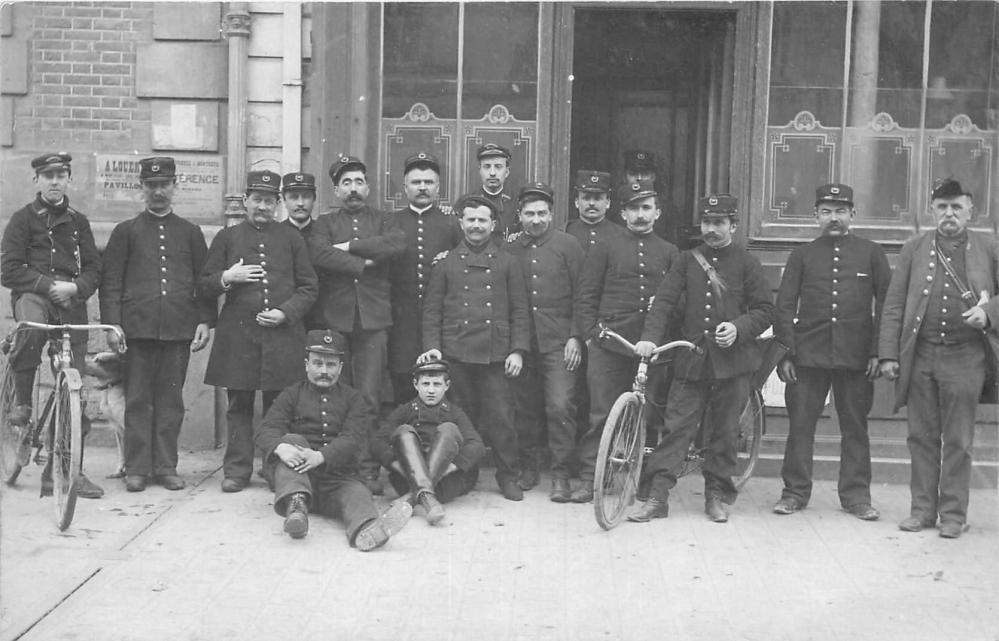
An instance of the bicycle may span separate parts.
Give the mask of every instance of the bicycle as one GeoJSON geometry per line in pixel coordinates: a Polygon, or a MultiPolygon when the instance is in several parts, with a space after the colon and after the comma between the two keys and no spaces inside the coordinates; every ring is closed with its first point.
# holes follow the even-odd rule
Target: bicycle
{"type": "MultiPolygon", "coordinates": [[[[651,404],[661,413],[663,409],[648,401],[646,392],[648,368],[660,355],[682,346],[700,353],[702,349],[687,341],[672,341],[653,350],[652,358],[641,358],[631,391],[623,393],[612,406],[603,430],[597,456],[594,483],[594,512],[599,525],[608,531],[618,524],[634,501],[638,488],[644,457],[655,449],[659,438],[646,440],[646,405],[651,404]]],[[[779,349],[772,349],[772,339],[765,339],[771,342],[765,346],[764,364],[753,374],[750,395],[740,415],[737,448],[737,472],[732,481],[740,490],[751,477],[757,462],[763,436],[766,432],[764,404],[760,389],[782,353],[779,349]]],[[[697,472],[703,467],[709,435],[705,431],[711,409],[710,404],[704,411],[697,431],[678,473],[678,477],[697,472]]],[[[635,346],[615,332],[602,327],[599,337],[612,339],[633,352],[635,346]]]]}
{"type": "MultiPolygon", "coordinates": [[[[119,354],[126,351],[125,337],[119,328],[110,325],[62,324],[57,325],[20,321],[0,343],[0,349],[6,356],[16,344],[19,332],[26,330],[61,332],[61,338],[51,338],[49,344],[50,365],[53,377],[53,384],[41,411],[23,426],[14,425],[8,420],[14,405],[13,374],[7,357],[0,360],[0,476],[6,485],[14,486],[23,468],[31,461],[44,466],[43,479],[51,474],[55,501],[57,524],[61,532],[69,526],[75,512],[77,483],[81,473],[82,457],[82,414],[81,401],[82,379],[79,371],[73,367],[70,333],[74,331],[109,330],[117,334],[119,354]],[[34,447],[35,456],[30,455],[34,447]]],[[[39,380],[36,384],[36,398],[40,393],[41,384],[39,380]]]]}

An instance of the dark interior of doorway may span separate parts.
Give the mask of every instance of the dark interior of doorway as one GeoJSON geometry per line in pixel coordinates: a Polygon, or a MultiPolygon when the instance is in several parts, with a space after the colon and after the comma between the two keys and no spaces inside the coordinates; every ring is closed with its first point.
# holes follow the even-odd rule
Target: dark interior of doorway
{"type": "Polygon", "coordinates": [[[657,187],[661,196],[663,213],[656,232],[684,248],[699,231],[692,226],[692,214],[697,198],[707,193],[728,191],[732,111],[734,12],[635,8],[579,8],[575,12],[570,170],[595,169],[611,172],[614,186],[624,178],[623,157],[628,150],[643,149],[656,155],[657,187]]]}

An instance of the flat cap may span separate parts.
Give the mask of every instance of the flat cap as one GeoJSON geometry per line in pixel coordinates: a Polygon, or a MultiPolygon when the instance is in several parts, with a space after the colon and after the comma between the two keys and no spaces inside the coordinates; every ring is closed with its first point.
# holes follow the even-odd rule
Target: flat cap
{"type": "Polygon", "coordinates": [[[623,184],[618,187],[616,195],[619,203],[622,207],[633,201],[644,198],[657,195],[653,181],[647,180],[641,180],[623,184]]]}
{"type": "Polygon", "coordinates": [[[139,161],[140,167],[139,180],[160,179],[172,179],[176,177],[176,168],[174,158],[166,156],[144,158],[139,161]]]}
{"type": "Polygon", "coordinates": [[[494,143],[486,143],[478,148],[477,153],[477,159],[480,160],[490,157],[501,157],[510,160],[512,156],[510,151],[504,147],[494,143]]]}
{"type": "Polygon", "coordinates": [[[722,217],[735,218],[738,213],[738,199],[729,194],[715,194],[699,198],[697,205],[697,213],[699,218],[722,217]]]}
{"type": "Polygon", "coordinates": [[[960,182],[952,178],[947,178],[936,181],[931,192],[931,200],[942,198],[954,198],[962,196],[972,197],[971,192],[963,188],[960,182]]]}
{"type": "Polygon", "coordinates": [[[550,204],[554,203],[554,196],[553,191],[550,186],[542,182],[536,182],[524,186],[520,189],[518,199],[519,201],[523,201],[528,195],[535,195],[539,196],[550,204]]]}
{"type": "Polygon", "coordinates": [[[323,330],[310,330],[307,335],[306,348],[306,352],[314,352],[332,355],[341,355],[345,354],[345,339],[341,333],[332,330],[327,329],[323,330]]]}
{"type": "Polygon", "coordinates": [[[625,152],[624,163],[625,170],[638,173],[645,172],[656,172],[656,164],[655,155],[651,152],[643,150],[630,150],[625,152]]]}
{"type": "Polygon", "coordinates": [[[853,197],[853,190],[849,185],[835,183],[821,186],[816,189],[816,205],[820,202],[836,202],[848,204],[852,206],[854,204],[853,197]]]}
{"type": "Polygon", "coordinates": [[[288,173],[282,179],[281,191],[284,192],[294,189],[307,189],[316,192],[316,183],[314,175],[306,173],[299,172],[297,173],[288,173]]]}
{"type": "Polygon", "coordinates": [[[434,155],[424,152],[419,152],[408,157],[404,162],[404,174],[414,168],[428,168],[440,173],[440,162],[434,155]]]}
{"type": "Polygon", "coordinates": [[[58,170],[70,170],[70,165],[72,158],[68,153],[64,152],[45,153],[35,158],[31,161],[31,165],[36,174],[47,171],[58,170]]]}
{"type": "Polygon", "coordinates": [[[366,173],[366,166],[359,158],[352,156],[341,154],[338,159],[331,164],[329,171],[329,175],[334,184],[337,183],[343,172],[352,168],[366,173]]]}
{"type": "Polygon", "coordinates": [[[598,193],[606,193],[610,191],[611,177],[609,173],[592,170],[577,170],[575,177],[574,188],[579,191],[598,193]]]}
{"type": "Polygon", "coordinates": [[[267,170],[247,172],[247,192],[253,191],[257,191],[277,194],[280,190],[281,178],[277,173],[267,170]]]}
{"type": "Polygon", "coordinates": [[[442,359],[438,359],[415,365],[411,370],[411,374],[415,378],[421,374],[450,374],[450,367],[448,361],[442,359]]]}

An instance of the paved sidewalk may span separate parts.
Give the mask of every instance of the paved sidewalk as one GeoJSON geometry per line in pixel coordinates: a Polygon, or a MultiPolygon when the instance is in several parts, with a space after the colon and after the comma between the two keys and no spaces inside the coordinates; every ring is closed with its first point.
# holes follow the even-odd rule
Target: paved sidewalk
{"type": "Polygon", "coordinates": [[[782,518],[769,513],[780,487],[777,478],[751,480],[727,524],[710,524],[703,515],[700,479],[683,479],[673,497],[670,519],[646,524],[625,524],[608,534],[597,527],[590,505],[556,505],[547,501],[547,480],[517,505],[497,494],[490,470],[483,474],[477,491],[448,506],[444,527],[431,528],[419,515],[383,549],[365,555],[349,548],[339,523],[313,516],[308,538],[294,542],[281,532],[282,520],[272,512],[270,494],[260,482],[236,496],[219,492],[221,452],[181,453],[182,474],[193,487],[177,493],[155,486],[140,494],[125,493],[120,481],[100,480],[100,471],[112,468],[112,449],[91,448],[85,466],[109,492],[101,501],[79,501],[73,526],[63,534],[55,529],[50,499],[38,500],[38,469],[30,470],[18,489],[3,488],[0,504],[0,639],[115,641],[258,640],[309,638],[356,640],[555,641],[730,640],[791,641],[817,640],[996,641],[999,637],[999,514],[995,489],[973,491],[970,530],[956,542],[939,538],[935,530],[916,534],[900,533],[895,524],[907,515],[908,489],[900,485],[877,485],[873,494],[883,520],[865,524],[838,509],[834,482],[818,482],[811,507],[799,514],[782,518]]]}

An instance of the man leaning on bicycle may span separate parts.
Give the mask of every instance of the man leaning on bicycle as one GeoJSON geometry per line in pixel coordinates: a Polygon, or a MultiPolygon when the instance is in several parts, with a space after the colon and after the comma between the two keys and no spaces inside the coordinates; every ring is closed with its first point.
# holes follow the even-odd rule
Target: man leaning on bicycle
{"type": "MultiPolygon", "coordinates": [[[[87,324],[87,300],[97,289],[100,281],[101,261],[88,220],[83,214],[71,207],[66,192],[72,178],[71,155],[61,152],[44,154],[31,161],[37,194],[34,200],[14,213],[4,231],[0,253],[0,283],[11,290],[14,319],[54,324],[59,323],[87,324]]],[[[47,339],[46,332],[26,331],[19,337],[9,358],[14,375],[15,408],[8,420],[14,425],[27,425],[32,415],[32,390],[43,347],[47,339]]],[[[72,339],[73,358],[78,367],[83,365],[87,346],[87,332],[74,332],[72,339]]],[[[103,490],[81,474],[77,487],[77,495],[86,498],[101,498],[103,490]]],[[[43,495],[52,492],[51,476],[47,473],[43,479],[43,495]]],[[[89,423],[84,417],[83,425],[84,435],[88,431],[89,423]]]]}

